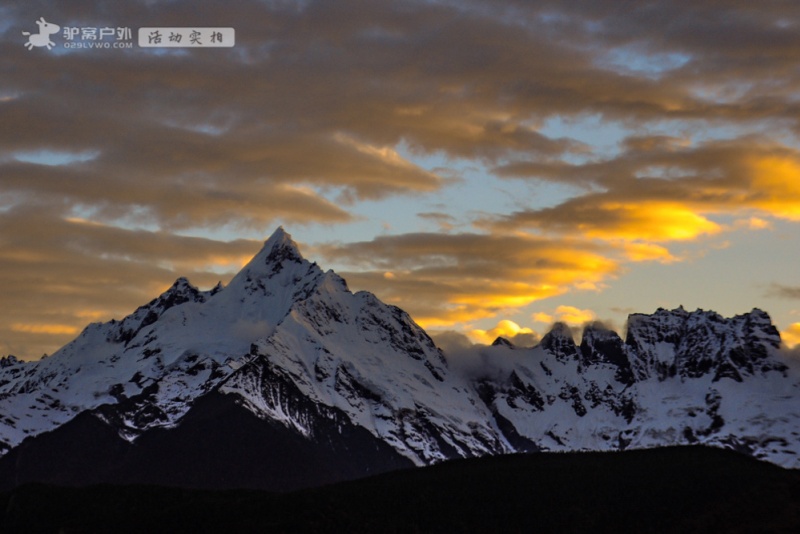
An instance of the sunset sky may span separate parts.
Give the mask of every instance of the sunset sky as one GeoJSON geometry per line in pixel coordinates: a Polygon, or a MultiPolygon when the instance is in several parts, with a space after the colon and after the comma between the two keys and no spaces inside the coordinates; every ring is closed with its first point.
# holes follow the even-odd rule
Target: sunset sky
{"type": "Polygon", "coordinates": [[[404,1],[31,1],[0,5],[0,351],[30,360],[58,349],[91,322],[122,318],[184,276],[203,290],[229,280],[280,224],[298,241],[304,256],[343,275],[352,290],[366,289],[403,308],[433,334],[454,331],[486,344],[499,334],[529,345],[558,319],[576,326],[598,319],[622,332],[628,313],[678,307],[711,309],[728,316],[761,308],[770,314],[788,346],[800,343],[800,2],[727,0],[663,1],[582,0],[404,1]],[[140,48],[136,42],[139,27],[224,27],[236,30],[232,48],[140,48]],[[65,28],[130,28],[132,48],[69,48],[65,28]],[[24,46],[41,16],[62,28],[51,36],[54,48],[24,46]]]}

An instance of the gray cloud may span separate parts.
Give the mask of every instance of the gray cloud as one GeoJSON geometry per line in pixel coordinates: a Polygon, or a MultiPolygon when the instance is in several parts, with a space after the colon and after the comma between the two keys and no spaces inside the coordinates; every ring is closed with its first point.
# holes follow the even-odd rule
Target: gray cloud
{"type": "Polygon", "coordinates": [[[792,286],[774,283],[772,283],[766,292],[766,296],[794,300],[800,300],[800,286],[792,286]]]}
{"type": "Polygon", "coordinates": [[[417,214],[417,217],[435,223],[438,227],[440,231],[447,232],[452,231],[455,227],[457,223],[457,219],[450,214],[438,212],[422,212],[417,214]]]}

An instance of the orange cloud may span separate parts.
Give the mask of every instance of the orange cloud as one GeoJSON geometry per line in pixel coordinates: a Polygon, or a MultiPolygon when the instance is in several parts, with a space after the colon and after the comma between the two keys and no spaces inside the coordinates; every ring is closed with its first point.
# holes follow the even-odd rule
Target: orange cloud
{"type": "Polygon", "coordinates": [[[758,230],[771,229],[773,226],[771,222],[761,218],[757,217],[750,217],[746,219],[740,219],[734,222],[733,227],[736,229],[741,229],[758,230]]]}
{"type": "Polygon", "coordinates": [[[521,211],[495,220],[481,220],[480,225],[499,231],[507,231],[520,228],[532,227],[548,232],[626,244],[632,261],[658,260],[663,261],[675,261],[669,251],[656,243],[694,240],[702,236],[713,235],[722,231],[723,227],[705,216],[702,210],[717,211],[716,205],[713,210],[688,200],[659,199],[656,193],[650,198],[638,198],[609,192],[604,194],[580,196],[569,200],[555,207],[536,211],[532,210],[521,211]]]}
{"type": "Polygon", "coordinates": [[[518,336],[536,337],[536,332],[531,329],[526,327],[522,327],[513,321],[505,319],[499,321],[494,328],[487,330],[476,329],[469,332],[470,335],[476,342],[488,344],[493,342],[498,337],[503,337],[511,340],[518,336]]]}
{"type": "Polygon", "coordinates": [[[85,310],[79,310],[74,312],[74,316],[80,319],[91,321],[102,321],[105,317],[105,313],[100,311],[91,309],[85,310]]]}
{"type": "Polygon", "coordinates": [[[580,309],[574,306],[560,305],[552,313],[540,312],[534,313],[531,317],[533,321],[544,323],[564,322],[570,325],[579,326],[596,319],[596,313],[589,309],[580,309]]]}
{"type": "MultiPolygon", "coordinates": [[[[606,244],[606,256],[618,258],[619,263],[656,261],[662,263],[682,261],[685,257],[670,250],[670,243],[695,241],[734,232],[754,231],[772,228],[770,218],[800,221],[800,151],[763,137],[745,137],[724,141],[710,141],[697,144],[673,143],[670,139],[632,137],[623,142],[624,152],[607,160],[575,164],[558,161],[512,162],[494,169],[501,176],[568,183],[586,188],[587,193],[576,195],[552,207],[523,209],[507,215],[486,216],[478,222],[480,226],[494,232],[531,231],[554,238],[592,239],[606,244]],[[716,220],[733,220],[725,224],[716,220]]],[[[705,245],[711,249],[725,248],[729,243],[714,238],[705,245]]]]}
{"type": "Polygon", "coordinates": [[[789,347],[792,347],[800,345],[800,323],[793,323],[785,330],[781,332],[781,337],[785,345],[789,347]]]}
{"type": "Polygon", "coordinates": [[[591,243],[569,239],[555,240],[523,235],[443,234],[425,234],[421,233],[379,237],[371,241],[335,246],[331,245],[320,247],[320,251],[330,259],[350,266],[354,269],[343,274],[352,288],[368,289],[386,301],[404,308],[424,327],[448,327],[490,317],[525,306],[535,301],[559,295],[571,290],[595,289],[618,272],[617,262],[603,255],[604,250],[591,243]],[[390,269],[394,276],[389,278],[383,274],[390,269]]]}
{"type": "Polygon", "coordinates": [[[658,261],[662,263],[671,263],[678,260],[666,247],[650,243],[623,243],[623,249],[627,258],[631,261],[635,262],[652,261],[658,261]]]}
{"type": "Polygon", "coordinates": [[[689,206],[674,202],[649,201],[645,202],[606,202],[597,207],[612,223],[601,227],[579,226],[589,237],[655,242],[693,240],[700,236],[718,233],[721,229],[719,225],[699,214],[689,206]]]}
{"type": "Polygon", "coordinates": [[[752,188],[751,201],[753,206],[763,210],[776,217],[800,222],[800,158],[796,153],[791,156],[773,156],[758,158],[750,161],[752,176],[752,188]]]}
{"type": "Polygon", "coordinates": [[[555,313],[559,321],[574,325],[580,325],[593,320],[596,318],[596,314],[590,309],[581,309],[571,306],[561,305],[556,308],[555,313]]]}
{"type": "Polygon", "coordinates": [[[79,329],[71,325],[57,324],[37,324],[15,323],[11,325],[11,330],[17,332],[51,335],[73,335],[79,332],[79,329]]]}

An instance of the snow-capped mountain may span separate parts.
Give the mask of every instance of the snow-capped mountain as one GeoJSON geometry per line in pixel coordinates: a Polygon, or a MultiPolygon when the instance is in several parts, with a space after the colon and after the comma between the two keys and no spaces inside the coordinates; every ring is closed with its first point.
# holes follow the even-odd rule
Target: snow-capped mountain
{"type": "Polygon", "coordinates": [[[181,278],[165,293],[123,320],[90,325],[75,340],[50,357],[35,363],[10,362],[2,368],[2,440],[9,449],[26,437],[57,427],[84,410],[94,410],[130,441],[152,427],[173,427],[197,399],[212,390],[234,395],[257,416],[281,422],[300,433],[310,434],[309,423],[293,406],[297,399],[280,397],[285,383],[309,401],[342,410],[352,422],[365,428],[419,464],[449,456],[442,449],[468,455],[492,452],[500,447],[486,410],[475,409],[467,387],[449,372],[443,354],[403,310],[383,304],[367,292],[352,294],[339,276],[303,259],[291,238],[280,228],[265,244],[262,250],[225,286],[202,293],[181,278]]]}
{"type": "MultiPolygon", "coordinates": [[[[249,449],[241,455],[267,455],[248,462],[271,462],[271,469],[287,469],[301,450],[307,465],[329,466],[333,456],[343,459],[340,466],[318,478],[323,482],[409,465],[423,465],[450,458],[540,450],[600,450],[699,442],[736,448],[787,467],[800,467],[800,379],[777,355],[780,339],[768,316],[759,310],[727,320],[712,312],[675,310],[630,316],[626,340],[597,324],[587,326],[579,346],[566,326],[557,324],[535,348],[518,348],[503,339],[478,351],[479,365],[466,366],[447,360],[428,335],[404,312],[365,292],[350,293],[343,278],[304,259],[289,235],[279,228],[254,258],[227,285],[201,292],[182,277],[166,292],[121,321],[90,325],[73,341],[41,362],[22,362],[10,357],[0,360],[0,453],[0,475],[23,481],[47,476],[23,474],[21,454],[40,467],[50,449],[72,444],[91,429],[109,443],[103,471],[82,480],[103,481],[136,480],[144,465],[179,463],[202,452],[204,465],[221,467],[226,451],[213,451],[213,444],[236,433],[232,420],[253,429],[265,451],[249,449]]],[[[306,474],[290,483],[241,481],[232,474],[222,485],[256,485],[277,488],[314,483],[310,466],[306,474]]],[[[187,464],[179,483],[192,484],[194,466],[187,464]]],[[[247,446],[245,433],[224,447],[247,446]]],[[[62,473],[61,482],[75,482],[74,474],[62,473]]]]}
{"type": "Polygon", "coordinates": [[[756,310],[726,320],[714,312],[660,309],[653,315],[634,314],[629,317],[626,340],[597,323],[585,327],[580,345],[576,344],[569,329],[559,324],[532,349],[516,349],[503,342],[482,350],[489,371],[478,379],[478,389],[487,406],[519,434],[519,441],[531,449],[558,450],[611,450],[697,443],[733,448],[786,467],[800,468],[800,378],[776,355],[781,339],[766,313],[756,310]]]}

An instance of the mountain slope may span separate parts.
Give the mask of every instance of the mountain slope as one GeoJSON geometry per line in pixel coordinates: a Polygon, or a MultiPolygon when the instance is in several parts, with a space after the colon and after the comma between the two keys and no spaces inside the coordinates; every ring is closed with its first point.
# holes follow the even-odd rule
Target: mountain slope
{"type": "Polygon", "coordinates": [[[198,399],[214,391],[231,396],[263,420],[276,421],[310,439],[317,424],[335,412],[419,465],[455,456],[468,456],[511,451],[492,426],[490,415],[460,378],[450,373],[442,353],[404,311],[382,303],[369,293],[350,293],[343,279],[303,259],[291,238],[280,228],[265,244],[262,250],[226,286],[202,293],[181,278],[167,292],[122,321],[91,325],[75,340],[49,358],[35,363],[12,362],[1,370],[0,407],[6,416],[0,424],[0,434],[7,450],[19,444],[24,437],[54,429],[87,410],[115,428],[122,437],[132,442],[151,429],[175,427],[198,399]],[[302,406],[322,407],[311,416],[302,406]]]}
{"type": "Polygon", "coordinates": [[[676,310],[631,315],[625,340],[599,324],[587,325],[578,345],[566,325],[556,324],[535,348],[519,348],[504,340],[478,350],[479,366],[449,362],[429,337],[406,313],[366,292],[351,293],[342,278],[304,259],[289,235],[279,228],[254,258],[226,285],[201,292],[181,277],[166,292],[121,321],[89,325],[74,341],[40,362],[0,361],[0,448],[0,474],[7,480],[47,480],[45,472],[32,466],[47,461],[48,449],[64,447],[85,427],[119,438],[108,445],[114,455],[85,470],[86,476],[53,468],[74,483],[123,480],[203,486],[290,488],[348,478],[408,465],[425,465],[447,459],[525,451],[608,450],[699,443],[732,448],[789,467],[800,467],[800,376],[779,357],[780,338],[766,313],[759,310],[727,319],[712,312],[676,310]],[[241,467],[257,460],[256,447],[243,447],[241,455],[254,459],[240,464],[222,456],[226,446],[214,436],[236,434],[223,413],[240,422],[264,449],[280,450],[275,462],[247,470],[241,467]],[[192,479],[192,464],[200,459],[217,474],[192,479]],[[294,479],[287,474],[300,459],[299,450],[311,461],[294,479]],[[282,460],[287,473],[273,469],[282,460]]]}
{"type": "MultiPolygon", "coordinates": [[[[390,470],[412,467],[413,463],[360,427],[354,426],[340,413],[329,411],[323,420],[315,425],[314,439],[308,439],[277,421],[261,419],[236,402],[235,396],[213,392],[199,399],[176,427],[151,429],[132,444],[121,438],[114,429],[89,412],[84,412],[55,430],[25,441],[10,451],[0,462],[0,490],[9,490],[22,484],[41,481],[73,487],[102,483],[129,484],[151,484],[213,489],[244,488],[283,491],[362,477],[390,470]]],[[[317,406],[308,406],[314,412],[317,406]]]]}

